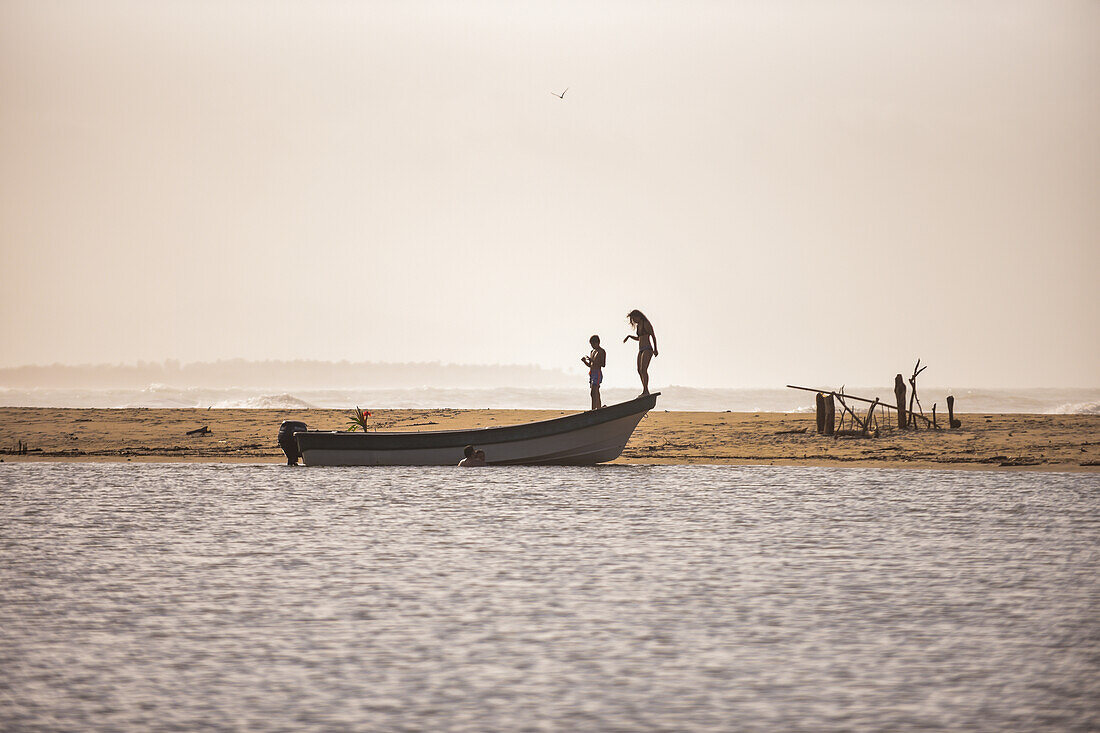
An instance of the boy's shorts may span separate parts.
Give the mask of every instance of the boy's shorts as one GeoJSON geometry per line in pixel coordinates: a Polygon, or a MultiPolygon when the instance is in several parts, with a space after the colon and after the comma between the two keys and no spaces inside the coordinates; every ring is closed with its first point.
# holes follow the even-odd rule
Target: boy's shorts
{"type": "Polygon", "coordinates": [[[590,388],[594,388],[599,387],[602,382],[602,370],[597,369],[589,372],[589,380],[590,388]]]}

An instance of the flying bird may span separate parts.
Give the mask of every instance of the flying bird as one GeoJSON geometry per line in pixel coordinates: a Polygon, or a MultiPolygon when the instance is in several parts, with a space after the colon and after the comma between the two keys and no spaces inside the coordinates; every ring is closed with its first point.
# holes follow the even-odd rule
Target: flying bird
{"type": "Polygon", "coordinates": [[[566,92],[567,92],[569,88],[568,87],[560,94],[553,92],[550,93],[560,99],[564,99],[564,96],[566,92]]]}

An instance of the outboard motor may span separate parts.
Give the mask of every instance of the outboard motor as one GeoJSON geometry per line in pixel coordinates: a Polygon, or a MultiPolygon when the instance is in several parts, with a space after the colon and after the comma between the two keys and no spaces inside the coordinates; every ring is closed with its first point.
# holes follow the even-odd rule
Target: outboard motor
{"type": "Polygon", "coordinates": [[[297,442],[294,436],[295,432],[303,432],[307,430],[306,423],[299,421],[288,420],[282,422],[278,434],[278,442],[280,447],[286,455],[288,460],[288,466],[298,466],[298,460],[301,456],[297,442]]]}

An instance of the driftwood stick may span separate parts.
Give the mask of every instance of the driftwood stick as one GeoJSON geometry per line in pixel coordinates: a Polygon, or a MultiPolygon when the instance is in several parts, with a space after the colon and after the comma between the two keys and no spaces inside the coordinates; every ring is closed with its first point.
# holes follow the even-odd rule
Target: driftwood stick
{"type": "Polygon", "coordinates": [[[868,438],[872,437],[867,431],[855,430],[838,430],[834,438],[868,438]]]}
{"type": "Polygon", "coordinates": [[[867,424],[862,420],[859,417],[854,410],[846,406],[845,408],[851,416],[853,421],[863,432],[867,432],[867,424]]]}
{"type": "Polygon", "coordinates": [[[932,410],[932,427],[935,429],[939,429],[936,421],[936,413],[937,403],[934,403],[932,410]]]}
{"type": "Polygon", "coordinates": [[[871,425],[874,414],[875,408],[879,405],[879,401],[877,399],[872,404],[868,410],[867,415],[865,419],[865,430],[869,430],[871,425]]]}
{"type": "Polygon", "coordinates": [[[912,375],[908,381],[912,388],[908,410],[910,414],[910,418],[909,422],[913,425],[914,429],[917,429],[917,424],[915,418],[913,418],[913,405],[915,401],[923,418],[923,409],[917,396],[916,379],[927,368],[927,364],[923,369],[920,365],[920,359],[918,358],[912,375]]]}
{"type": "Polygon", "coordinates": [[[866,432],[867,428],[865,424],[860,419],[856,413],[846,404],[844,395],[838,395],[837,398],[843,409],[843,411],[851,416],[853,423],[858,425],[863,432],[866,432]]]}
{"type": "Polygon", "coordinates": [[[918,409],[923,416],[923,408],[916,391],[915,386],[915,380],[913,381],[914,387],[912,396],[916,403],[918,409]]]}
{"type": "MultiPolygon", "coordinates": [[[[908,416],[907,424],[916,428],[916,421],[913,409],[914,402],[916,395],[915,386],[909,397],[909,402],[907,410],[907,418],[908,416]]],[[[914,384],[912,379],[909,384],[914,384]]]]}
{"type": "Polygon", "coordinates": [[[918,412],[915,412],[910,415],[914,425],[917,425],[916,420],[918,419],[922,420],[925,427],[929,427],[932,425],[932,421],[929,417],[918,412]]]}

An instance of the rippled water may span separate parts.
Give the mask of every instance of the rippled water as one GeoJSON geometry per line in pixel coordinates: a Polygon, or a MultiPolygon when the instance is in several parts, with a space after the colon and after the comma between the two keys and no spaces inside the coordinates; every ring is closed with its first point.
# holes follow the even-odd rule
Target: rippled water
{"type": "Polygon", "coordinates": [[[291,469],[273,466],[6,464],[0,467],[0,724],[3,730],[286,729],[429,730],[731,730],[1096,729],[1100,724],[1100,511],[1100,480],[1091,475],[732,467],[651,467],[444,469],[291,469]]]}

